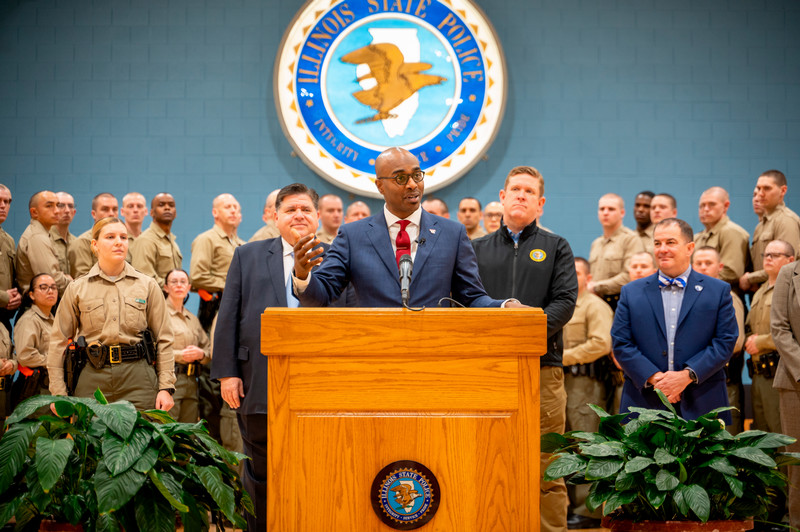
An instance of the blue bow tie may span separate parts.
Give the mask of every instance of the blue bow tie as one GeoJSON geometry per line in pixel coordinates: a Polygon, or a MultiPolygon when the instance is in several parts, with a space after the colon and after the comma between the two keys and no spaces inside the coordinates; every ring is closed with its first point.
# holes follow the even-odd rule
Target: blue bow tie
{"type": "Polygon", "coordinates": [[[682,289],[686,287],[686,281],[682,278],[679,277],[675,278],[670,278],[660,275],[658,279],[660,288],[665,288],[671,286],[676,286],[682,289]]]}

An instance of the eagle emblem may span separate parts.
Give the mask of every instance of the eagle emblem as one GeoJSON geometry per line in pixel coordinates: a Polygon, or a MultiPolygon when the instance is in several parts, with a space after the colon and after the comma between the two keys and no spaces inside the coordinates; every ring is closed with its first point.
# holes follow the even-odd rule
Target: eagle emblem
{"type": "Polygon", "coordinates": [[[391,491],[395,492],[395,502],[400,505],[401,508],[407,512],[410,512],[413,508],[414,500],[421,496],[420,492],[414,488],[413,482],[401,481],[399,485],[391,488],[391,491]]]}
{"type": "Polygon", "coordinates": [[[372,88],[354,92],[353,96],[361,103],[377,111],[375,115],[357,121],[358,124],[398,117],[390,112],[422,88],[433,85],[438,85],[448,80],[443,77],[422,72],[433,67],[430,63],[418,62],[406,63],[403,54],[397,46],[391,43],[377,43],[368,45],[342,56],[341,61],[356,65],[367,64],[370,72],[357,78],[358,82],[368,79],[373,79],[376,85],[372,88]]]}

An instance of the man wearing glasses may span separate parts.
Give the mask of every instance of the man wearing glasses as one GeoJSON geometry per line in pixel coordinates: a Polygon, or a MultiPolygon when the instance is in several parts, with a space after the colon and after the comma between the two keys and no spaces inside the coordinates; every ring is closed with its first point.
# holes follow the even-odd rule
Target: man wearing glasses
{"type": "Polygon", "coordinates": [[[752,398],[754,429],[775,432],[782,432],[781,427],[778,390],[773,388],[773,382],[779,359],[770,329],[770,315],[772,304],[774,286],[781,267],[794,261],[795,251],[788,242],[781,240],[773,240],[767,244],[762,257],[763,268],[768,277],[752,297],[750,310],[745,321],[745,351],[751,356],[747,361],[748,371],[752,379],[752,398]]]}
{"type": "MultiPolygon", "coordinates": [[[[299,239],[295,246],[295,288],[302,306],[326,306],[336,300],[349,283],[354,286],[358,307],[401,307],[402,303],[398,270],[401,256],[409,254],[413,261],[409,307],[437,306],[442,297],[451,297],[465,306],[500,307],[505,302],[488,297],[479,276],[475,254],[462,224],[431,215],[419,207],[424,189],[424,173],[417,158],[406,149],[388,148],[375,159],[376,186],[385,200],[385,207],[376,215],[342,226],[323,262],[320,249],[311,250],[317,244],[312,234],[299,239]],[[311,268],[321,263],[320,267],[310,275],[311,268]]],[[[505,306],[521,306],[516,300],[508,300],[505,306]]]]}

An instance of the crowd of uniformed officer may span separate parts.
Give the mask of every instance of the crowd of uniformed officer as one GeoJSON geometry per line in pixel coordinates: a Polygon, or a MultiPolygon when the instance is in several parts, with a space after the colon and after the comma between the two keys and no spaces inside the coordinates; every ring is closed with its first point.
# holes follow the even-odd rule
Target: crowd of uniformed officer
{"type": "MultiPolygon", "coordinates": [[[[2,228],[12,199],[11,190],[0,184],[0,417],[7,415],[16,402],[39,393],[90,395],[99,386],[110,400],[129,399],[139,408],[171,408],[180,421],[208,419],[212,433],[237,448],[235,415],[220,401],[207,370],[212,353],[209,337],[234,249],[246,243],[236,234],[242,218],[239,204],[231,194],[222,194],[212,201],[213,226],[192,241],[189,273],[183,270],[183,257],[171,228],[176,217],[175,199],[170,193],[158,193],[148,205],[144,196],[134,191],[123,197],[121,208],[113,194],[99,193],[90,204],[94,227],[77,237],[68,230],[76,211],[74,199],[68,192],[40,191],[29,199],[30,223],[16,243],[2,228]],[[201,297],[198,317],[183,307],[190,289],[201,297]],[[64,359],[72,356],[78,361],[64,372],[64,359]],[[153,221],[145,230],[142,225],[148,213],[153,221]]],[[[587,259],[575,259],[582,288],[576,311],[565,332],[564,362],[568,379],[568,427],[592,430],[582,404],[608,400],[612,409],[620,380],[609,347],[611,320],[621,287],[632,279],[656,271],[652,255],[653,223],[678,214],[676,199],[668,193],[642,192],[634,198],[635,230],[624,227],[625,201],[615,193],[604,194],[598,201],[598,216],[603,234],[592,243],[587,259]]],[[[752,306],[739,345],[749,356],[748,367],[758,388],[753,394],[754,426],[780,433],[777,399],[769,391],[778,355],[769,337],[770,273],[776,262],[791,262],[800,250],[800,218],[782,202],[788,186],[783,173],[772,169],[758,176],[751,205],[759,220],[751,236],[728,217],[729,195],[722,187],[712,187],[699,196],[699,217],[704,228],[695,235],[696,247],[716,252],[716,271],[703,270],[730,283],[735,299],[749,294],[752,306]],[[767,252],[772,241],[779,241],[782,252],[767,252]]],[[[332,241],[340,225],[371,215],[368,206],[358,200],[345,209],[339,197],[329,194],[320,199],[320,240],[332,241]]],[[[495,201],[482,208],[478,200],[468,196],[459,203],[458,218],[473,239],[499,228],[502,209],[495,201]]],[[[273,221],[276,191],[268,195],[263,214],[264,225],[250,240],[279,237],[273,221]]],[[[742,408],[740,393],[743,352],[735,353],[729,376],[732,403],[742,408]]],[[[445,202],[431,197],[423,206],[435,214],[450,217],[445,202]]]]}

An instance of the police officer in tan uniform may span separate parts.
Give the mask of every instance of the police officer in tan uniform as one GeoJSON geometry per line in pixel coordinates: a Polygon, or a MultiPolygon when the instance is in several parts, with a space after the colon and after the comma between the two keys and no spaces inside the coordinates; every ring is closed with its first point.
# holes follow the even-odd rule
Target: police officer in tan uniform
{"type": "Polygon", "coordinates": [[[64,371],[64,352],[70,338],[76,339],[85,338],[88,361],[78,379],[75,391],[75,396],[88,397],[99,387],[110,402],[124,399],[130,401],[139,409],[157,408],[168,411],[173,405],[175,379],[172,347],[173,337],[163,293],[153,279],[137,271],[125,261],[127,254],[127,229],[119,219],[111,217],[98,220],[92,230],[92,248],[99,260],[87,274],[70,285],[65,293],[56,313],[48,355],[48,369],[50,377],[50,392],[54,395],[67,395],[64,371]],[[144,345],[142,332],[149,328],[154,335],[157,352],[154,369],[147,361],[154,354],[144,345]]]}
{"type": "Polygon", "coordinates": [[[11,191],[4,185],[0,184],[0,323],[4,324],[7,330],[11,330],[10,321],[16,309],[20,306],[22,299],[18,290],[15,286],[15,276],[14,267],[16,251],[16,245],[13,237],[2,229],[2,224],[6,221],[12,200],[11,191]]]}
{"type": "Polygon", "coordinates": [[[152,224],[134,242],[131,251],[132,265],[141,272],[155,279],[163,290],[164,278],[169,271],[182,268],[182,254],[177,244],[175,236],[171,231],[171,227],[176,217],[176,208],[175,201],[172,195],[168,193],[158,193],[151,202],[151,210],[152,224]]]}
{"type": "Polygon", "coordinates": [[[653,237],[654,225],[651,220],[650,214],[651,210],[651,202],[656,193],[646,190],[641,192],[635,197],[634,206],[634,218],[636,222],[636,231],[646,251],[653,254],[653,237]]]}
{"type": "Polygon", "coordinates": [[[17,369],[18,364],[13,358],[13,345],[8,331],[2,323],[0,323],[0,428],[5,424],[5,418],[11,413],[10,395],[12,378],[17,369]]]}
{"type": "Polygon", "coordinates": [[[622,225],[625,213],[624,200],[617,194],[609,193],[601,197],[598,203],[598,218],[603,228],[603,235],[594,240],[591,246],[589,260],[593,276],[593,280],[588,284],[588,289],[605,300],[615,310],[621,289],[630,280],[627,270],[630,259],[635,253],[645,250],[636,232],[622,225]]]}
{"type": "Polygon", "coordinates": [[[23,400],[36,395],[47,395],[49,391],[49,382],[47,368],[47,356],[49,348],[50,334],[54,321],[52,310],[57,301],[58,293],[54,279],[49,274],[39,274],[32,279],[31,287],[25,297],[33,303],[16,322],[13,334],[17,361],[24,378],[27,384],[23,386],[23,393],[19,400],[23,400]]]}
{"type": "Polygon", "coordinates": [[[61,295],[72,279],[69,274],[60,270],[58,261],[49,232],[50,228],[57,222],[57,197],[52,191],[40,191],[33,195],[29,201],[30,223],[20,238],[17,250],[15,264],[17,283],[20,289],[24,292],[28,290],[31,279],[38,273],[48,273],[54,278],[61,295]]]}
{"type": "Polygon", "coordinates": [[[143,233],[142,224],[144,219],[149,213],[146,203],[146,199],[141,193],[135,192],[130,192],[123,197],[120,213],[124,220],[128,233],[129,249],[133,242],[143,233]]]}
{"type": "Polygon", "coordinates": [[[278,237],[280,233],[274,221],[275,209],[275,204],[279,189],[274,190],[267,196],[263,212],[262,218],[265,223],[265,225],[261,228],[250,238],[248,242],[260,241],[278,237]]]}
{"type": "Polygon", "coordinates": [[[344,223],[346,224],[371,216],[371,212],[369,206],[362,201],[355,201],[348,206],[345,212],[344,223]]]}
{"type": "MultiPolygon", "coordinates": [[[[575,266],[578,282],[578,296],[574,313],[564,329],[564,345],[563,360],[567,401],[567,430],[577,430],[595,432],[599,426],[599,417],[589,408],[588,404],[604,405],[607,395],[605,380],[609,362],[607,356],[611,350],[611,340],[610,331],[613,319],[613,313],[610,307],[599,297],[586,290],[591,275],[588,261],[581,257],[575,257],[575,266]]],[[[589,491],[589,485],[574,486],[568,485],[572,513],[567,522],[569,529],[599,527],[600,511],[593,513],[586,508],[585,501],[589,491]]]]}
{"type": "Polygon", "coordinates": [[[749,233],[737,224],[730,220],[727,214],[730,203],[728,192],[720,187],[712,187],[701,194],[699,205],[699,218],[705,229],[701,232],[695,234],[694,240],[697,248],[708,246],[713,247],[719,253],[722,270],[718,278],[731,284],[739,291],[739,279],[744,273],[749,257],[749,233]]]}
{"type": "Polygon", "coordinates": [[[68,250],[71,243],[77,238],[68,230],[76,212],[74,197],[68,193],[62,191],[56,193],[58,201],[57,206],[57,222],[50,229],[50,234],[59,263],[59,267],[62,271],[71,273],[71,269],[68,256],[68,250]]]}
{"type": "Polygon", "coordinates": [[[745,291],[753,290],[767,279],[767,275],[764,270],[762,256],[768,243],[774,240],[782,240],[788,242],[796,251],[800,250],[800,217],[785,205],[783,200],[788,189],[786,177],[783,173],[777,170],[768,170],[759,177],[754,191],[753,202],[753,210],[759,217],[759,222],[754,230],[750,252],[752,263],[751,270],[741,276],[739,281],[741,289],[745,291]]]}
{"type": "Polygon", "coordinates": [[[192,281],[192,289],[198,292],[201,299],[198,317],[204,329],[208,330],[219,306],[219,301],[224,288],[228,270],[235,249],[245,243],[236,233],[242,217],[239,203],[232,194],[222,194],[213,199],[212,214],[214,221],[214,226],[196,237],[191,246],[190,274],[192,281]]]}
{"type": "MultiPolygon", "coordinates": [[[[97,257],[93,253],[91,248],[92,232],[91,228],[75,238],[69,247],[68,251],[68,255],[72,277],[76,278],[87,273],[97,261],[97,257]]],[[[95,196],[92,200],[90,213],[94,223],[101,219],[108,217],[117,217],[119,209],[117,200],[111,193],[103,192],[95,196]]]]}
{"type": "MultiPolygon", "coordinates": [[[[742,376],[744,364],[743,350],[745,338],[745,331],[744,318],[745,312],[744,305],[740,297],[732,289],[731,294],[738,330],[738,338],[734,347],[732,356],[725,368],[726,374],[726,381],[729,404],[738,409],[731,411],[732,423],[725,428],[734,435],[743,431],[744,391],[742,376]]],[[[724,267],[720,260],[720,253],[713,247],[709,246],[696,248],[692,258],[692,268],[699,273],[719,279],[720,273],[724,267]]]]}
{"type": "Polygon", "coordinates": [[[173,332],[173,351],[175,363],[176,382],[174,400],[175,404],[169,413],[179,422],[194,423],[199,420],[198,399],[198,375],[201,365],[207,365],[210,360],[210,340],[196,316],[187,310],[182,303],[189,291],[189,276],[184,270],[174,270],[165,277],[165,290],[167,294],[167,305],[171,327],[173,332]]]}
{"type": "Polygon", "coordinates": [[[745,326],[746,335],[745,350],[750,356],[748,362],[748,371],[752,373],[752,385],[751,389],[754,421],[754,429],[781,433],[778,390],[772,387],[779,360],[779,356],[770,329],[770,316],[774,285],[781,267],[794,261],[795,250],[789,243],[779,240],[772,240],[765,248],[763,259],[764,270],[768,277],[766,282],[762,284],[751,300],[751,307],[746,319],[745,326]]]}
{"type": "Polygon", "coordinates": [[[317,238],[322,242],[330,245],[338,234],[338,230],[342,223],[343,219],[343,203],[340,197],[333,194],[326,194],[319,198],[320,225],[316,234],[317,238]]]}

